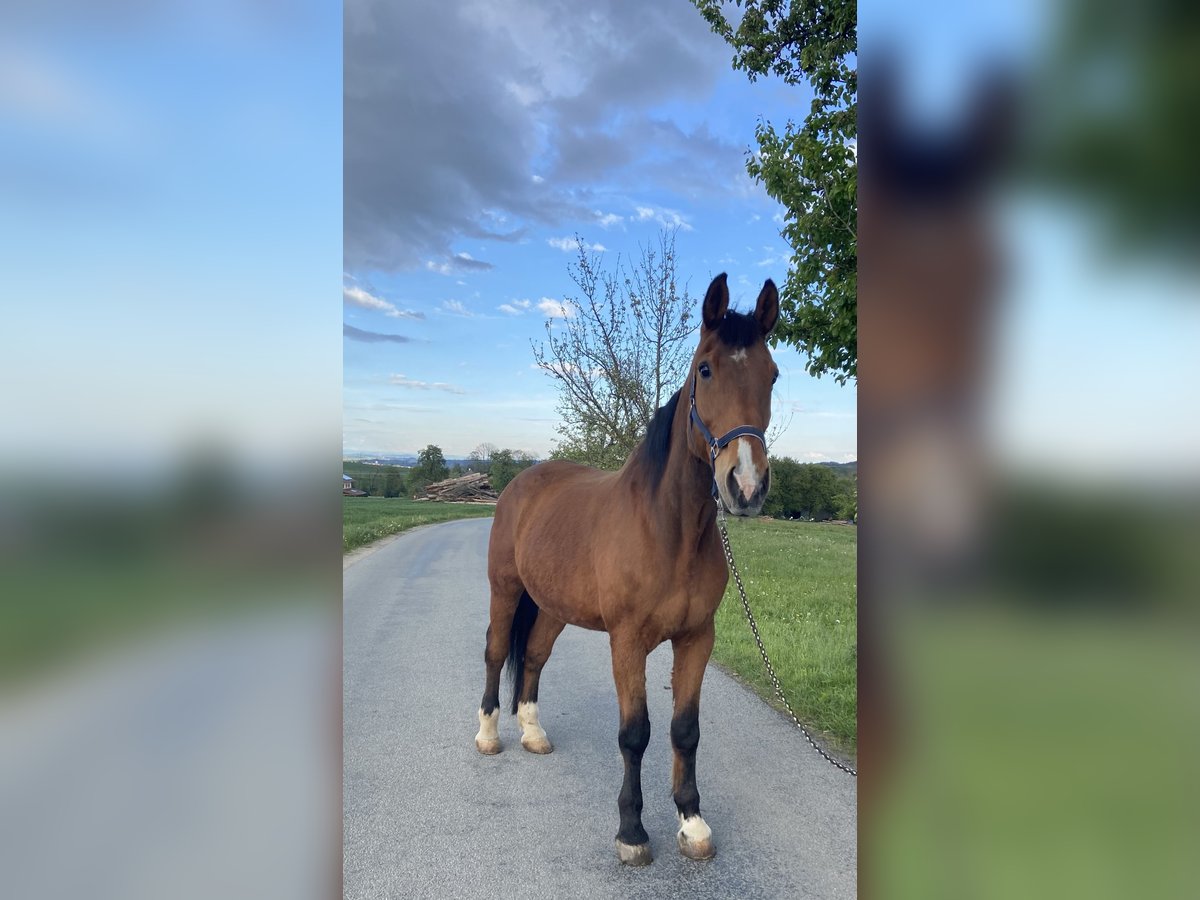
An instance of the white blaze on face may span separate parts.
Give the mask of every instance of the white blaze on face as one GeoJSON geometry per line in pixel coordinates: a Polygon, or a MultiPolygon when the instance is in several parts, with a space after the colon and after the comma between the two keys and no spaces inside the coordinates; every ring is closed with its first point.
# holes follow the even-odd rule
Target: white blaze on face
{"type": "Polygon", "coordinates": [[[518,707],[517,717],[522,730],[522,741],[537,741],[546,739],[546,734],[539,724],[537,702],[521,702],[518,707]]]}
{"type": "Polygon", "coordinates": [[[744,362],[747,357],[747,350],[744,348],[739,348],[731,355],[731,359],[736,362],[744,362]]]}
{"type": "Polygon", "coordinates": [[[738,439],[738,461],[733,472],[735,480],[745,498],[752,497],[760,482],[760,475],[754,463],[750,438],[743,437],[738,439]]]}

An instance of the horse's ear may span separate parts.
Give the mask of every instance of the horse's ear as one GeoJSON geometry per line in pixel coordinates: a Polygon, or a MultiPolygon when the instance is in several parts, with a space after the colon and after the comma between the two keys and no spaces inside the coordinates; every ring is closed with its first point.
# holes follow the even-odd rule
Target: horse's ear
{"type": "Polygon", "coordinates": [[[764,337],[770,334],[778,321],[779,307],[778,292],[775,285],[771,279],[767,279],[757,300],[754,316],[758,322],[764,337]]]}
{"type": "Polygon", "coordinates": [[[725,316],[729,301],[729,295],[726,273],[722,273],[713,279],[706,294],[703,305],[703,322],[706,329],[713,330],[717,328],[725,316]]]}

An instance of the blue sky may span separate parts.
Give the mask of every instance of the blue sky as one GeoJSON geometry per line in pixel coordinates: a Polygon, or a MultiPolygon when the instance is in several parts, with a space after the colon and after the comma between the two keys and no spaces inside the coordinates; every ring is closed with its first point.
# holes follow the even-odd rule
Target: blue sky
{"type": "MultiPolygon", "coordinates": [[[[686,0],[651,4],[622,0],[586,9],[564,2],[467,3],[396,13],[383,4],[351,1],[346,4],[344,355],[344,452],[348,455],[413,452],[432,442],[452,456],[465,455],[482,441],[546,456],[555,442],[557,392],[551,379],[534,368],[530,340],[542,340],[547,316],[559,315],[574,289],[568,274],[576,234],[601,253],[606,266],[636,255],[666,227],[676,227],[677,269],[697,304],[713,275],[728,271],[734,307],[750,309],[765,278],[785,281],[789,251],[779,236],[780,207],[744,174],[745,155],[759,115],[777,123],[804,115],[809,92],[766,80],[752,85],[729,65],[731,54],[686,0]]],[[[800,354],[780,347],[776,416],[790,423],[773,450],[803,460],[847,460],[856,458],[855,389],[806,375],[800,354]]]]}
{"type": "Polygon", "coordinates": [[[67,459],[136,466],[154,465],[199,441],[217,440],[244,459],[282,460],[335,451],[340,407],[340,310],[334,305],[341,279],[341,8],[313,1],[284,10],[229,2],[115,9],[109,4],[63,1],[39,16],[33,7],[0,37],[0,252],[6,287],[5,326],[0,331],[0,368],[7,384],[25,388],[7,393],[0,445],[8,461],[67,459]]]}

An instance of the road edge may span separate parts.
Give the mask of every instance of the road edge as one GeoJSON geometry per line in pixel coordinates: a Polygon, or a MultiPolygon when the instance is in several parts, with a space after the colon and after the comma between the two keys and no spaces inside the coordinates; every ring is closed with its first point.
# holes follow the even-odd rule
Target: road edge
{"type": "Polygon", "coordinates": [[[343,553],[343,572],[358,562],[399,539],[422,530],[431,529],[464,521],[483,520],[495,517],[481,516],[472,516],[458,519],[451,519],[446,521],[426,524],[413,527],[382,538],[369,544],[356,548],[348,553],[343,553]]]}

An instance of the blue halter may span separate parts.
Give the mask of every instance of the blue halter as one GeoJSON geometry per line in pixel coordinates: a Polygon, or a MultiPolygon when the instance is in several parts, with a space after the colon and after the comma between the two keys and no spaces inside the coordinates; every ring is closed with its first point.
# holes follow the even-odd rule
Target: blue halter
{"type": "Polygon", "coordinates": [[[735,427],[718,438],[714,438],[710,430],[702,420],[696,408],[695,399],[695,394],[697,375],[693,373],[690,391],[690,420],[699,430],[709,448],[711,465],[713,470],[712,492],[713,498],[719,501],[719,495],[715,465],[717,454],[736,438],[744,436],[751,436],[757,438],[763,445],[765,452],[767,448],[764,432],[756,427],[746,425],[735,427]]]}

